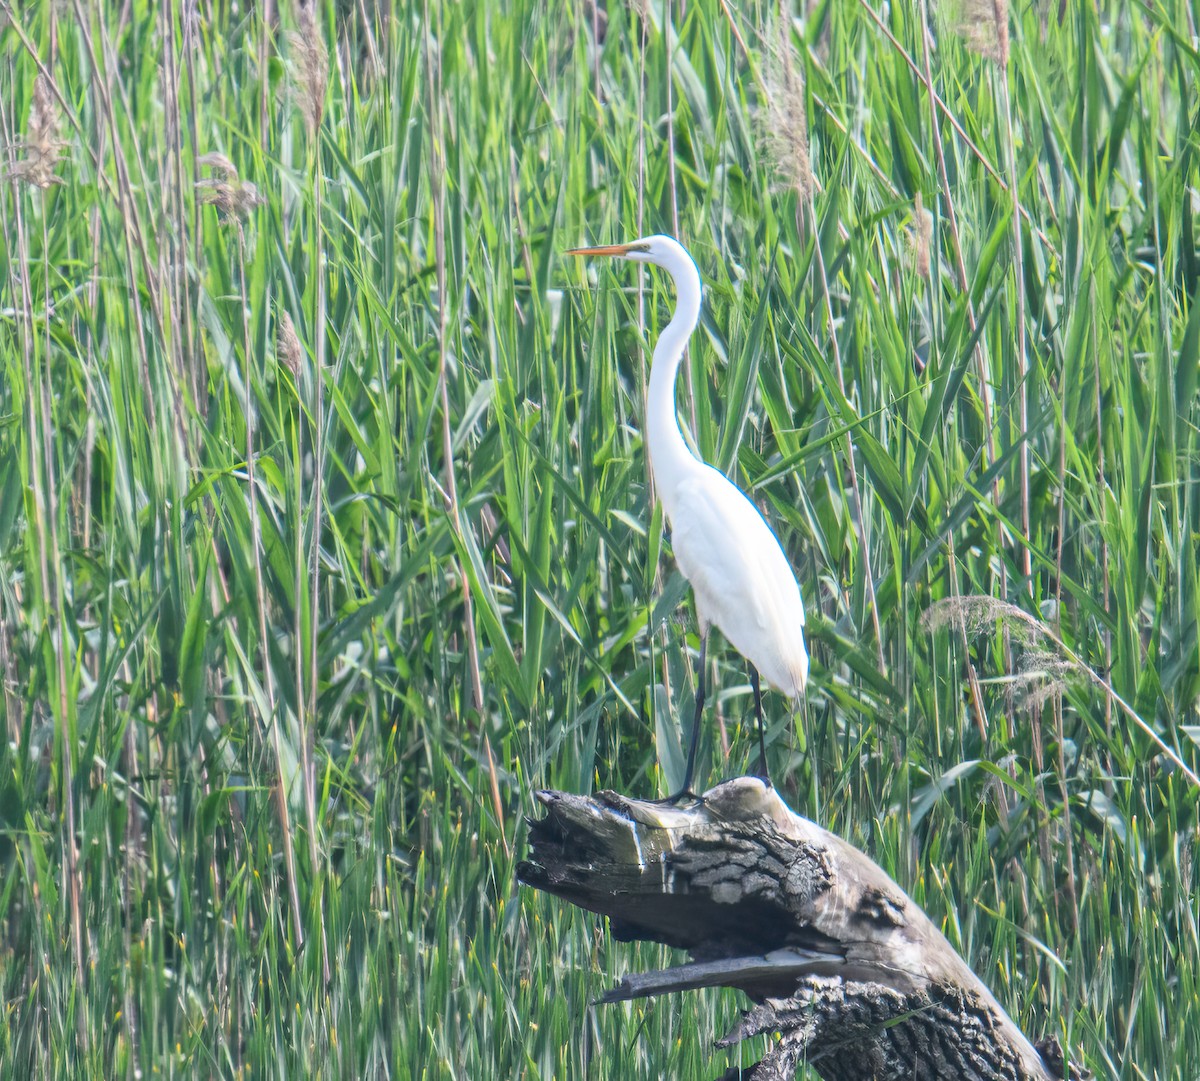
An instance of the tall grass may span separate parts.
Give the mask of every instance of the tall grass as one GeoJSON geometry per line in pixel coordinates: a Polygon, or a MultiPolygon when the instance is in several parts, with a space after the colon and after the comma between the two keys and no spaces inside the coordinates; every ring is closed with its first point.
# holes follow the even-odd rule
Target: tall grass
{"type": "MultiPolygon", "coordinates": [[[[755,1054],[711,1049],[740,1003],[717,992],[602,1010],[589,1004],[620,971],[664,962],[667,951],[612,943],[594,920],[514,886],[533,788],[666,790],[682,766],[677,719],[690,711],[698,638],[649,488],[640,431],[648,345],[671,310],[668,283],[623,267],[588,272],[559,258],[568,245],[676,230],[702,267],[708,300],[679,403],[698,447],[761,502],[796,565],[810,609],[814,677],[796,724],[773,698],[772,765],[791,804],[869,851],[929,912],[1030,1034],[1053,1034],[1102,1078],[1200,1077],[1200,881],[1197,537],[1200,525],[1196,54],[1192,9],[1182,2],[1015,5],[1005,55],[982,56],[966,9],[907,4],[553,3],[244,5],[123,3],[0,7],[0,171],[0,664],[7,738],[0,747],[1,1058],[9,1076],[696,1077],[755,1054]],[[801,148],[813,185],[796,181],[801,148]]],[[[749,691],[740,659],[726,647],[711,653],[720,692],[700,756],[710,778],[749,762],[749,691]]]]}

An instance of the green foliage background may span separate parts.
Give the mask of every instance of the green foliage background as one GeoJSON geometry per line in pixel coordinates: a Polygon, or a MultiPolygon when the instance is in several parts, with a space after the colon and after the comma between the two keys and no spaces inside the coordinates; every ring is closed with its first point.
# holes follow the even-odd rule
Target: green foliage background
{"type": "MultiPolygon", "coordinates": [[[[564,247],[671,231],[688,243],[706,280],[706,312],[678,401],[698,447],[761,502],[795,564],[809,605],[814,675],[800,716],[772,696],[772,764],[791,805],[868,851],[922,904],[1030,1034],[1054,1034],[1102,1078],[1200,1077],[1200,934],[1197,735],[1200,346],[1196,11],[1179,0],[1015,5],[1007,57],[981,56],[967,40],[997,41],[986,14],[910,3],[579,3],[338,0],[308,17],[292,5],[132,1],[0,6],[0,208],[0,665],[6,726],[0,753],[0,1058],[15,1077],[706,1077],[762,1049],[713,1050],[741,1003],[716,991],[605,1009],[589,1005],[622,971],[671,962],[667,951],[612,943],[595,920],[514,885],[537,787],[663,792],[679,772],[678,718],[690,710],[697,641],[659,513],[652,511],[639,429],[649,344],[671,310],[670,284],[654,273],[563,260],[564,247]]],[[[748,689],[740,658],[714,648],[719,718],[706,725],[702,767],[710,779],[751,762],[748,689]]]]}

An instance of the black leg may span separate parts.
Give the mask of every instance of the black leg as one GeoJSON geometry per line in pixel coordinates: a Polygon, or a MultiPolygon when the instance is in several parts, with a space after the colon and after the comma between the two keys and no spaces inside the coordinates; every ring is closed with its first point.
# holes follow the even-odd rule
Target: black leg
{"type": "Polygon", "coordinates": [[[679,791],[667,798],[664,802],[674,804],[684,798],[693,796],[691,785],[693,780],[702,713],[705,697],[706,667],[706,655],[708,632],[706,627],[701,633],[701,642],[695,706],[691,738],[683,783],[679,791]]]}
{"type": "Polygon", "coordinates": [[[757,722],[759,742],[759,763],[758,774],[770,787],[771,783],[766,755],[764,721],[762,707],[762,699],[759,673],[753,664],[749,664],[749,671],[754,699],[754,705],[757,722]]]}

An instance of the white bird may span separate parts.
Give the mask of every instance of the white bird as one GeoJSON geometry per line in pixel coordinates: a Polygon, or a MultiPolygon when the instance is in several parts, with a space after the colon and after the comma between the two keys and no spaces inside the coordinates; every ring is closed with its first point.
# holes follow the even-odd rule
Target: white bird
{"type": "Polygon", "coordinates": [[[748,662],[759,735],[760,775],[768,781],[759,673],[776,689],[794,700],[803,694],[810,666],[804,640],[804,608],[798,583],[776,536],[753,502],[723,474],[693,454],[681,434],[675,404],[675,380],[685,347],[699,319],[702,287],[699,273],[688,251],[670,236],[657,235],[622,244],[574,249],[566,254],[585,256],[611,256],[658,266],[672,277],[676,291],[676,311],[654,347],[645,424],[652,476],[671,528],[671,538],[677,565],[692,587],[701,633],[699,673],[691,742],[682,788],[668,802],[690,796],[705,690],[705,662],[709,628],[714,624],[748,662]]]}

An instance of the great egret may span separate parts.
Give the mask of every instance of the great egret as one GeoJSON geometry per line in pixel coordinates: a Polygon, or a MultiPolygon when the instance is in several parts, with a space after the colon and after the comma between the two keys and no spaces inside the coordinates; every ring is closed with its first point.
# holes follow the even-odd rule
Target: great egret
{"type": "Polygon", "coordinates": [[[682,788],[668,802],[690,796],[704,698],[707,637],[713,623],[748,662],[758,728],[761,776],[768,781],[759,671],[769,684],[793,700],[802,695],[807,681],[809,661],[804,641],[804,608],[798,584],[777,538],[753,502],[723,474],[693,454],[682,437],[675,408],[675,381],[684,348],[700,316],[701,278],[687,250],[670,236],[656,235],[621,244],[573,249],[566,254],[581,256],[610,256],[657,266],[670,274],[676,288],[676,310],[654,348],[647,403],[646,436],[652,474],[672,530],[672,543],[677,564],[693,588],[701,635],[700,663],[691,741],[682,788]]]}

